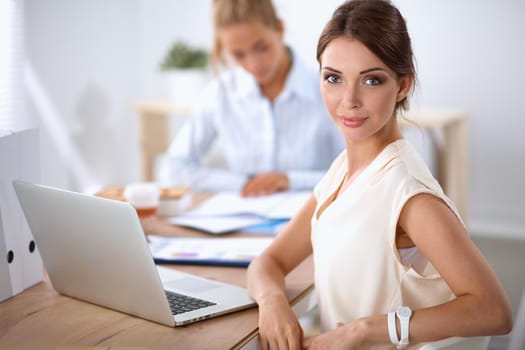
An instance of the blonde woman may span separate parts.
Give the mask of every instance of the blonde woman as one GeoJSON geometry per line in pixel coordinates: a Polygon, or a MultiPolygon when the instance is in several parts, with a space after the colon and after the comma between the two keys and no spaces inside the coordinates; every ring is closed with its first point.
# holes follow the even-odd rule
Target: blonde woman
{"type": "Polygon", "coordinates": [[[246,196],[264,195],[286,190],[311,189],[320,179],[332,160],[344,147],[335,127],[329,123],[329,117],[323,105],[318,86],[319,72],[306,67],[292,50],[284,42],[285,28],[270,0],[213,0],[213,20],[215,32],[215,41],[212,57],[214,65],[227,68],[207,88],[200,98],[200,105],[188,123],[175,138],[166,155],[161,161],[158,176],[162,183],[173,183],[182,172],[192,177],[192,185],[195,189],[212,191],[237,190],[246,196]],[[204,160],[216,142],[219,146],[226,165],[225,169],[207,166],[204,160]]]}
{"type": "Polygon", "coordinates": [[[505,292],[487,262],[470,239],[454,205],[444,193],[418,154],[402,136],[396,117],[396,111],[405,109],[415,80],[415,73],[410,40],[403,17],[390,2],[381,0],[356,0],[345,2],[336,10],[320,36],[317,53],[321,71],[320,87],[325,105],[346,144],[346,149],[335,159],[326,175],[315,187],[313,194],[301,210],[275,239],[266,251],[251,263],[248,273],[248,288],[259,305],[259,335],[262,349],[371,349],[420,348],[423,343],[455,336],[482,336],[508,333],[512,326],[512,315],[505,292]],[[284,291],[284,276],[312,253],[315,269],[315,286],[321,320],[322,334],[302,342],[302,329],[288,304],[284,291]]]}

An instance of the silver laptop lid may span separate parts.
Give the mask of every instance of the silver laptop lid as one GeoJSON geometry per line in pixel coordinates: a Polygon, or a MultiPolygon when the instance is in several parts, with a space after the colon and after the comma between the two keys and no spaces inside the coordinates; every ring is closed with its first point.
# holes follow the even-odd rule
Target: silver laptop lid
{"type": "Polygon", "coordinates": [[[130,204],[67,191],[44,186],[15,181],[14,187],[36,242],[54,289],[63,294],[170,326],[174,326],[174,320],[162,285],[135,210],[130,204]]]}

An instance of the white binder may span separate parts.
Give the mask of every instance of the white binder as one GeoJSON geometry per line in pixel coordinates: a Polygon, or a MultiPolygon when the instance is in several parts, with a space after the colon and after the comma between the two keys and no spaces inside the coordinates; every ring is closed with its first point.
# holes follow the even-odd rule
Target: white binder
{"type": "Polygon", "coordinates": [[[39,136],[37,128],[15,132],[0,132],[0,263],[0,301],[4,300],[43,280],[43,267],[41,259],[15,193],[12,182],[15,179],[31,182],[39,182],[40,176],[40,157],[39,136]]]}

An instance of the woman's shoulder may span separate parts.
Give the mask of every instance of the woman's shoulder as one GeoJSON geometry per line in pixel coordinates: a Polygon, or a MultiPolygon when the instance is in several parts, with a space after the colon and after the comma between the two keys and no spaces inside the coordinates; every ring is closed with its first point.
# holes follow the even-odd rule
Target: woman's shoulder
{"type": "Polygon", "coordinates": [[[293,62],[288,81],[289,88],[298,93],[298,95],[315,100],[321,100],[319,85],[320,73],[314,67],[307,65],[305,61],[297,54],[292,50],[290,50],[293,58],[293,62]]]}
{"type": "Polygon", "coordinates": [[[216,95],[224,92],[223,87],[227,86],[231,86],[233,81],[232,72],[228,70],[223,70],[225,71],[221,71],[214,73],[210,80],[205,84],[203,92],[208,95],[216,95]]]}
{"type": "Polygon", "coordinates": [[[241,82],[243,79],[238,76],[243,74],[236,68],[232,68],[230,69],[220,71],[213,75],[209,81],[202,88],[200,98],[203,106],[215,106],[212,108],[216,108],[218,104],[223,103],[230,100],[241,93],[244,89],[241,82]]]}
{"type": "Polygon", "coordinates": [[[413,178],[431,187],[440,187],[430,170],[429,167],[420,154],[409,141],[404,139],[396,143],[397,150],[402,168],[406,176],[413,178]]]}
{"type": "Polygon", "coordinates": [[[445,197],[442,187],[430,171],[428,166],[415,148],[408,141],[403,139],[394,143],[393,156],[389,166],[385,170],[385,177],[389,180],[385,182],[397,188],[395,192],[397,197],[410,197],[419,193],[429,193],[442,198],[445,197]]]}
{"type": "Polygon", "coordinates": [[[408,200],[419,194],[429,194],[442,200],[455,214],[461,220],[459,213],[453,201],[445,194],[443,189],[437,180],[432,174],[427,165],[416,149],[407,141],[403,141],[397,145],[399,154],[399,161],[393,168],[392,174],[394,175],[397,183],[397,189],[393,192],[394,196],[394,202],[397,207],[401,209],[408,200]]]}

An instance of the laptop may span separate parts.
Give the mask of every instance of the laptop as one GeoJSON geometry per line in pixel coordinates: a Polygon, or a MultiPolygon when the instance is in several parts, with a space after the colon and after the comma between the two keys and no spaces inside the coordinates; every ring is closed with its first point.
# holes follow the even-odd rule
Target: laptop
{"type": "Polygon", "coordinates": [[[170,268],[157,267],[152,258],[145,235],[135,210],[129,203],[117,201],[15,180],[13,184],[20,203],[35,240],[53,287],[61,294],[170,326],[178,326],[255,306],[246,289],[184,273],[170,268]]]}

